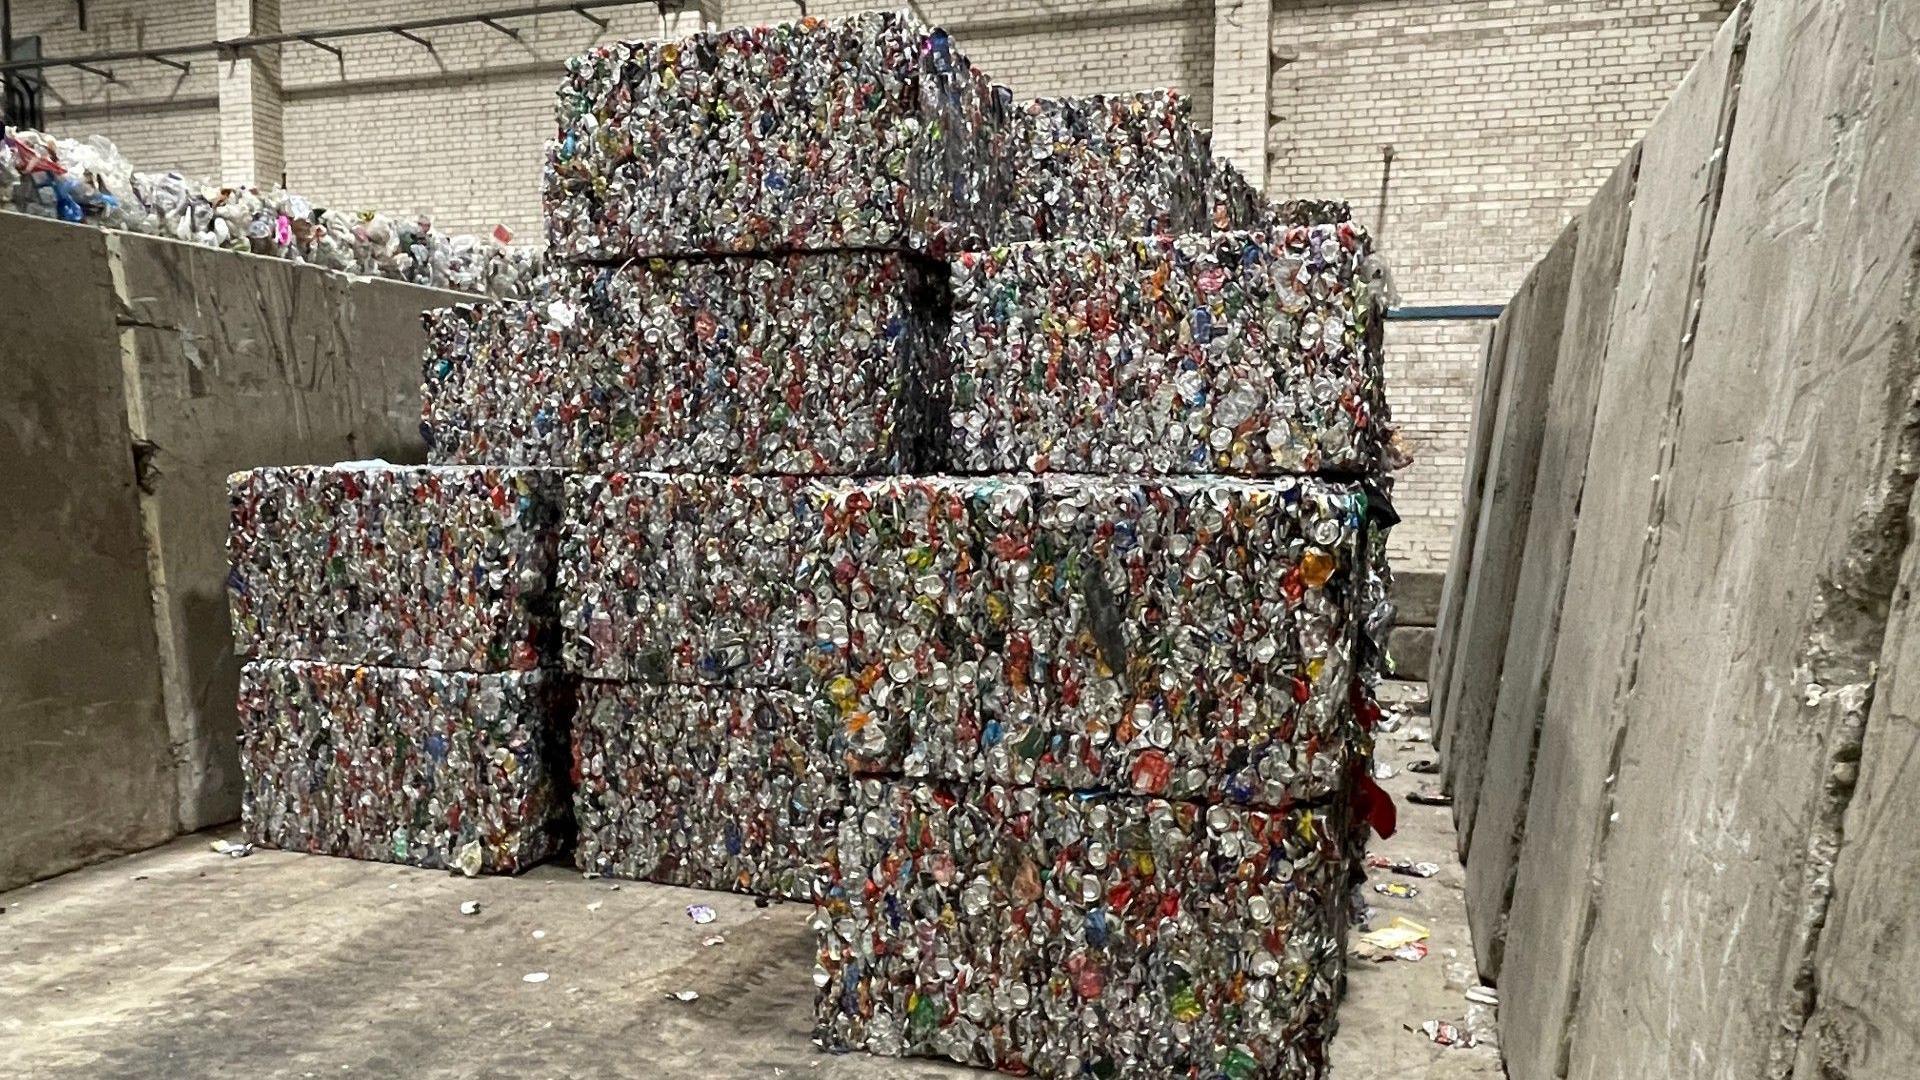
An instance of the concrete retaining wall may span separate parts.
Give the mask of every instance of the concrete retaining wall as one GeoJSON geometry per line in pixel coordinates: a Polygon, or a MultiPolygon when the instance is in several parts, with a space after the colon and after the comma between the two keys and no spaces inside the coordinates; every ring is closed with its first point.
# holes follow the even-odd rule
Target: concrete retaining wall
{"type": "Polygon", "coordinates": [[[1473,600],[1502,590],[1476,560],[1447,584],[1461,608],[1435,649],[1453,663],[1439,723],[1468,844],[1468,896],[1482,972],[1502,989],[1502,1041],[1513,1080],[1685,1078],[1856,1080],[1910,1075],[1920,1042],[1920,992],[1908,974],[1920,955],[1911,836],[1920,741],[1910,594],[1917,580],[1912,493],[1920,467],[1920,172],[1920,0],[1757,0],[1739,8],[1630,160],[1588,208],[1537,465],[1518,587],[1505,611],[1473,600]],[[1481,619],[1505,620],[1508,647],[1498,672],[1467,662],[1465,642],[1499,635],[1481,619]],[[1495,699],[1484,752],[1476,741],[1475,693],[1495,699]]]}
{"type": "Polygon", "coordinates": [[[1471,824],[1484,771],[1489,736],[1532,503],[1535,474],[1546,427],[1543,422],[1558,360],[1562,320],[1579,240],[1578,221],[1569,225],[1544,260],[1537,265],[1503,313],[1496,337],[1504,349],[1502,391],[1494,412],[1485,487],[1467,575],[1463,577],[1461,615],[1451,660],[1443,746],[1450,789],[1454,792],[1462,855],[1472,835],[1471,824]]]}
{"type": "Polygon", "coordinates": [[[234,818],[239,796],[234,708],[237,678],[224,599],[227,473],[254,465],[374,457],[419,461],[419,311],[462,299],[454,294],[391,282],[357,279],[278,261],[0,213],[0,327],[0,379],[10,384],[0,399],[0,479],[23,524],[0,538],[0,591],[21,599],[0,635],[0,738],[25,752],[0,755],[0,889],[234,818]]]}

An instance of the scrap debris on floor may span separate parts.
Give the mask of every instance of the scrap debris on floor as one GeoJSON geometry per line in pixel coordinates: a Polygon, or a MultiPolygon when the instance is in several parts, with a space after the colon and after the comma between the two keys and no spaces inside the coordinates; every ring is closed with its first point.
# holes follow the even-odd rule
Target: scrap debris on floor
{"type": "Polygon", "coordinates": [[[1366,921],[1350,933],[1351,961],[1330,1060],[1334,1080],[1443,1080],[1504,1076],[1498,1052],[1494,990],[1478,986],[1465,908],[1464,868],[1458,863],[1451,809],[1408,805],[1407,796],[1428,781],[1421,764],[1434,760],[1425,684],[1383,683],[1381,698],[1389,716],[1375,745],[1376,775],[1392,770],[1380,783],[1400,805],[1397,833],[1389,840],[1371,839],[1364,901],[1372,908],[1366,921]],[[1381,893],[1375,886],[1413,884],[1417,894],[1404,897],[1381,893]]]}

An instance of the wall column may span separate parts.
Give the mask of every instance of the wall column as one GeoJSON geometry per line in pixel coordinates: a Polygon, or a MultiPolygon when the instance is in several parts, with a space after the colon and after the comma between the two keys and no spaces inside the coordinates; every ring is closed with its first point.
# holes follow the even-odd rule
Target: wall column
{"type": "MultiPolygon", "coordinates": [[[[263,188],[278,184],[285,170],[279,45],[218,58],[218,76],[220,181],[228,185],[255,184],[263,188]]],[[[280,32],[280,0],[216,0],[216,36],[223,41],[280,32]]]]}
{"type": "Polygon", "coordinates": [[[1270,46],[1273,0],[1217,0],[1214,6],[1212,153],[1234,163],[1257,189],[1266,189],[1268,116],[1271,75],[1270,46]]]}

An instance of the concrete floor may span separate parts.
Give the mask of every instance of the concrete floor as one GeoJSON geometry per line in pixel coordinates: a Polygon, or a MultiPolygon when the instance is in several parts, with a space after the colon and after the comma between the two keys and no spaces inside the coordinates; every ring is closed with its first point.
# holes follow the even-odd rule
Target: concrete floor
{"type": "MultiPolygon", "coordinates": [[[[521,877],[466,880],[434,872],[271,851],[235,860],[209,851],[209,833],[4,894],[0,904],[0,1073],[23,1077],[629,1077],[953,1078],[986,1074],[934,1063],[820,1053],[809,1041],[812,945],[803,904],[756,906],[750,898],[643,884],[585,880],[568,868],[548,865],[521,877]],[[695,902],[715,908],[717,920],[697,926],[685,912],[695,902]],[[701,996],[685,1004],[667,996],[685,989],[701,996]],[[465,900],[481,902],[477,915],[459,914],[465,900]]],[[[1401,834],[1380,850],[1450,864],[1414,901],[1373,898],[1383,917],[1403,912],[1434,929],[1433,953],[1419,964],[1355,962],[1334,1059],[1337,1080],[1497,1076],[1491,1051],[1436,1050],[1415,1030],[1422,1019],[1462,1019],[1466,1007],[1460,987],[1447,985],[1448,952],[1468,955],[1458,869],[1445,813],[1403,805],[1401,834]]],[[[1397,768],[1429,748],[1402,749],[1390,738],[1385,753],[1397,768]]],[[[1385,785],[1400,796],[1421,778],[1402,773],[1385,785]]]]}

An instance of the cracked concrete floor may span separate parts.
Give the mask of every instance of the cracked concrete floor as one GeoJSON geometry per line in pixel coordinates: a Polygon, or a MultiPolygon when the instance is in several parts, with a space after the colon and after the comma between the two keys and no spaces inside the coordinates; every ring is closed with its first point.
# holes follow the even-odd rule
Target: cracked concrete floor
{"type": "MultiPolygon", "coordinates": [[[[588,881],[563,866],[545,866],[521,877],[464,880],[436,872],[271,851],[235,860],[209,851],[209,833],[0,895],[0,1072],[19,1077],[237,1078],[282,1077],[690,1077],[947,1078],[989,1075],[930,1062],[820,1053],[809,1041],[811,941],[802,904],[755,905],[751,898],[644,884],[588,881]],[[715,908],[716,921],[696,926],[685,911],[694,902],[715,908]],[[701,995],[689,1003],[667,997],[685,989],[701,995]],[[477,915],[459,914],[465,900],[480,901],[477,915]]],[[[1487,1051],[1440,1051],[1403,1024],[1464,1015],[1464,1000],[1444,979],[1447,948],[1466,954],[1458,867],[1452,865],[1414,901],[1374,900],[1385,917],[1391,905],[1434,928],[1434,953],[1419,964],[1355,962],[1335,1052],[1337,1080],[1498,1075],[1487,1051]]],[[[1381,850],[1436,860],[1453,848],[1444,813],[1403,806],[1403,832],[1381,850]]],[[[1399,796],[1415,778],[1402,774],[1386,785],[1399,796]]],[[[1389,759],[1414,757],[1389,740],[1389,759]]]]}

